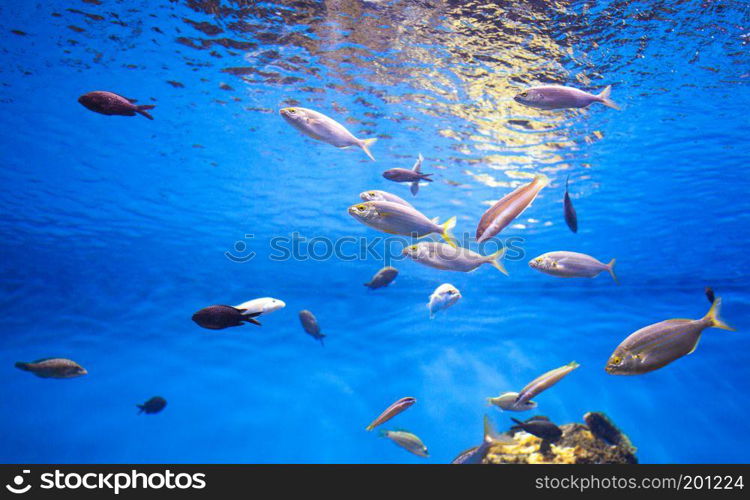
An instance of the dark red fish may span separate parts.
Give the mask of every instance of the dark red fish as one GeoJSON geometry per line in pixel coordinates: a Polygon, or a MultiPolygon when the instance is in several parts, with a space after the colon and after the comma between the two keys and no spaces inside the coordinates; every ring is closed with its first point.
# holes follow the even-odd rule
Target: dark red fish
{"type": "Polygon", "coordinates": [[[79,97],[78,102],[88,109],[98,113],[106,115],[133,116],[137,113],[142,115],[151,120],[154,118],[146,111],[154,108],[156,105],[136,105],[134,99],[129,99],[114,93],[105,91],[93,91],[79,97]]]}
{"type": "Polygon", "coordinates": [[[260,326],[260,323],[251,315],[243,314],[243,310],[239,310],[231,306],[223,305],[214,305],[202,309],[196,312],[192,317],[193,321],[203,328],[216,330],[239,326],[247,322],[260,326]]]}
{"type": "Polygon", "coordinates": [[[566,180],[566,188],[564,198],[564,215],[566,223],[572,232],[577,233],[578,226],[577,215],[569,195],[568,190],[568,184],[569,176],[566,180]]]}

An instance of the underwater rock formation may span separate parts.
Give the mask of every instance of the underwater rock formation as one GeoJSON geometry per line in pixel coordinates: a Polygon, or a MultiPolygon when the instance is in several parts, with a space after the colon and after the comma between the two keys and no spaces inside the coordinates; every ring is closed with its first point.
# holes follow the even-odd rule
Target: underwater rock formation
{"type": "Polygon", "coordinates": [[[636,449],[625,434],[620,431],[603,413],[591,412],[583,416],[587,424],[571,423],[560,426],[563,433],[561,438],[554,443],[549,443],[524,431],[514,429],[507,433],[514,438],[514,443],[492,445],[483,463],[502,464],[518,463],[525,464],[631,464],[639,463],[635,455],[636,449]]]}

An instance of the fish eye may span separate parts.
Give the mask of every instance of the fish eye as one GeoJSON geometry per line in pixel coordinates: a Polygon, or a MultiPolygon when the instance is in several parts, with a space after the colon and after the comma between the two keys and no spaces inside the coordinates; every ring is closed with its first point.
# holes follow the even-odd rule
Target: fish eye
{"type": "Polygon", "coordinates": [[[527,92],[523,92],[519,94],[519,98],[520,97],[524,98],[528,96],[528,93],[527,92]]]}
{"type": "Polygon", "coordinates": [[[355,208],[356,211],[363,212],[366,210],[366,206],[362,204],[358,205],[356,205],[355,208]]]}
{"type": "Polygon", "coordinates": [[[295,114],[296,113],[296,109],[294,108],[288,108],[288,112],[291,114],[295,114]]]}
{"type": "Polygon", "coordinates": [[[613,365],[617,365],[621,364],[622,360],[623,359],[619,356],[614,356],[613,358],[612,356],[611,362],[613,365]]]}

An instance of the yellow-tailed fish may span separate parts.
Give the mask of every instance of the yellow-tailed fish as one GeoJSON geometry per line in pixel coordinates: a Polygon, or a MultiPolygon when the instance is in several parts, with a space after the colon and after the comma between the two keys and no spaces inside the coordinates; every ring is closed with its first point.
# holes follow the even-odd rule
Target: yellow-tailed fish
{"type": "Polygon", "coordinates": [[[516,404],[519,394],[516,392],[506,392],[496,397],[487,398],[488,403],[506,411],[510,411],[519,412],[531,410],[538,406],[536,402],[532,401],[527,401],[520,404],[516,404]]]}
{"type": "Polygon", "coordinates": [[[608,373],[615,375],[634,375],[646,373],[659,369],[684,356],[691,353],[696,349],[703,331],[708,328],[718,328],[731,331],[735,330],[718,318],[721,306],[721,297],[715,297],[710,309],[704,317],[696,320],[686,319],[671,319],[647,326],[635,332],[629,336],[618,346],[610,357],[605,368],[608,373]]]}
{"type": "Polygon", "coordinates": [[[414,208],[397,203],[385,201],[370,201],[350,206],[348,210],[349,214],[361,223],[390,234],[421,237],[434,233],[440,234],[450,245],[455,245],[451,231],[455,226],[457,217],[452,217],[442,224],[438,224],[436,219],[431,220],[414,208]]]}
{"type": "Polygon", "coordinates": [[[470,272],[485,264],[490,264],[504,274],[508,274],[501,261],[505,252],[504,248],[490,255],[484,256],[465,248],[452,246],[437,242],[423,242],[403,248],[402,254],[421,264],[442,270],[464,272],[470,272]]]}

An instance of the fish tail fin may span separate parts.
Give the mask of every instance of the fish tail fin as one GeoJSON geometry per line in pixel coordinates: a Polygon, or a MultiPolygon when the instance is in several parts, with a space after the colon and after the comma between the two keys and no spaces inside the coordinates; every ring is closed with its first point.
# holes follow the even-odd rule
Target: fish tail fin
{"type": "Polygon", "coordinates": [[[29,367],[29,363],[23,362],[16,362],[15,365],[16,368],[26,371],[30,371],[29,367]]]}
{"type": "Polygon", "coordinates": [[[413,196],[416,196],[419,190],[419,180],[415,180],[417,181],[412,182],[410,188],[410,190],[413,196]]]}
{"type": "Polygon", "coordinates": [[[327,336],[323,334],[319,334],[318,340],[319,338],[322,347],[325,347],[324,340],[324,338],[327,336]]]}
{"type": "Polygon", "coordinates": [[[511,416],[511,420],[518,425],[522,426],[523,424],[524,423],[518,420],[519,419],[513,418],[511,416]]]}
{"type": "Polygon", "coordinates": [[[260,322],[253,317],[251,316],[245,316],[243,319],[243,321],[253,324],[257,326],[262,326],[260,322]]]}
{"type": "Polygon", "coordinates": [[[579,363],[575,361],[571,361],[567,366],[568,366],[575,369],[576,367],[577,369],[580,365],[579,363]]]}
{"type": "Polygon", "coordinates": [[[137,404],[136,406],[139,410],[138,415],[139,413],[139,415],[143,413],[145,409],[145,405],[143,405],[137,404]]]}
{"type": "Polygon", "coordinates": [[[371,431],[373,430],[375,426],[372,424],[368,424],[370,425],[366,426],[365,430],[367,431],[371,431]]]}
{"type": "Polygon", "coordinates": [[[443,230],[441,235],[445,241],[453,247],[457,247],[454,237],[452,233],[452,229],[454,229],[456,225],[456,216],[453,216],[444,222],[441,226],[443,230]]]}
{"type": "Polygon", "coordinates": [[[489,444],[496,443],[508,443],[513,442],[512,438],[498,434],[492,425],[489,417],[486,414],[484,417],[484,442],[489,444]]]}
{"type": "Polygon", "coordinates": [[[731,331],[735,331],[735,329],[725,323],[720,319],[719,315],[721,307],[722,302],[721,297],[716,297],[704,319],[708,319],[711,323],[710,326],[731,331]]]}
{"type": "Polygon", "coordinates": [[[614,101],[610,99],[611,89],[611,85],[608,85],[597,97],[599,98],[601,103],[608,107],[618,110],[620,110],[620,108],[614,101]]]}
{"type": "Polygon", "coordinates": [[[507,276],[509,275],[501,260],[506,252],[506,248],[502,248],[502,249],[494,253],[487,257],[487,261],[494,267],[507,276]]]}
{"type": "Polygon", "coordinates": [[[364,139],[360,141],[360,146],[368,157],[373,161],[375,161],[375,159],[371,153],[369,148],[377,141],[377,138],[370,138],[368,139],[364,139]]]}
{"type": "Polygon", "coordinates": [[[154,120],[153,116],[149,113],[146,111],[155,108],[155,105],[137,105],[135,111],[138,113],[142,115],[150,120],[154,120]]]}
{"type": "Polygon", "coordinates": [[[607,265],[607,269],[610,274],[612,277],[615,283],[619,285],[619,282],[614,270],[615,262],[616,264],[616,259],[613,258],[607,265]]]}

